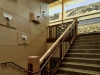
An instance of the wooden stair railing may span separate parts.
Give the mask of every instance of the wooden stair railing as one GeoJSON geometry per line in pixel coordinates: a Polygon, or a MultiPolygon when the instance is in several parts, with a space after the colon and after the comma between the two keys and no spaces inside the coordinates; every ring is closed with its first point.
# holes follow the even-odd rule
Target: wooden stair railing
{"type": "MultiPolygon", "coordinates": [[[[50,75],[55,75],[56,72],[60,64],[68,50],[73,41],[77,35],[77,26],[78,22],[76,17],[73,22],[72,22],[70,26],[69,24],[69,26],[62,34],[56,41],[56,42],[53,43],[53,44],[41,58],[40,57],[39,63],[43,64],[42,65],[41,68],[37,71],[33,72],[33,71],[26,70],[23,68],[19,66],[18,65],[11,62],[9,63],[13,63],[11,64],[15,65],[21,69],[25,70],[23,71],[26,72],[30,75],[31,74],[36,74],[42,71],[42,74],[40,75],[48,75],[45,73],[48,73],[50,75]],[[58,60],[55,66],[52,70],[52,72],[51,72],[49,65],[51,66],[53,65],[51,65],[50,64],[50,62],[53,57],[57,57],[58,55],[59,59],[59,62],[58,60]],[[70,43],[64,47],[63,47],[65,42],[66,42],[70,43]],[[69,40],[66,41],[66,39],[69,35],[69,40]],[[46,69],[48,70],[49,70],[49,71],[50,72],[46,71],[46,69]],[[47,66],[48,68],[50,69],[48,69],[45,67],[47,66]],[[59,50],[59,54],[58,52],[59,50]]],[[[7,63],[3,63],[1,64],[5,64],[7,63]]]]}

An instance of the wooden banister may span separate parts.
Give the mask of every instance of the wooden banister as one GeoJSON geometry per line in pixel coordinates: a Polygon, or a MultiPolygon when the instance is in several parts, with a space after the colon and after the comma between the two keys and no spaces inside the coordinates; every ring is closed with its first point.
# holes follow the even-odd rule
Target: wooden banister
{"type": "Polygon", "coordinates": [[[66,34],[67,33],[70,31],[71,27],[73,27],[73,25],[77,20],[76,18],[72,23],[63,33],[56,41],[55,43],[54,41],[54,43],[47,51],[40,59],[40,63],[42,63],[44,59],[48,57],[48,56],[52,51],[59,42],[66,34]]]}

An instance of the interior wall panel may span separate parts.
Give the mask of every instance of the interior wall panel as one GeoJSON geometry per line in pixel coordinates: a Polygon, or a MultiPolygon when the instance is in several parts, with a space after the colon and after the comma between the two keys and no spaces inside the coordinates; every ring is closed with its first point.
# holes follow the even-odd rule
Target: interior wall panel
{"type": "Polygon", "coordinates": [[[47,10],[45,11],[48,11],[47,2],[44,0],[34,0],[38,2],[36,3],[38,3],[45,9],[47,10]]]}
{"type": "Polygon", "coordinates": [[[24,18],[29,19],[29,15],[30,9],[23,5],[22,3],[18,2],[18,0],[0,0],[0,7],[11,12],[20,16],[24,18]]]}
{"type": "Polygon", "coordinates": [[[31,0],[17,0],[24,5],[29,8],[31,8],[30,1],[31,0]]]}
{"type": "Polygon", "coordinates": [[[0,26],[0,45],[17,45],[17,31],[15,29],[11,29],[6,27],[0,26]]]}
{"type": "Polygon", "coordinates": [[[41,37],[37,35],[31,35],[32,42],[31,40],[32,44],[32,46],[39,46],[46,45],[46,38],[45,37],[41,37]]]}
{"type": "Polygon", "coordinates": [[[16,28],[17,24],[17,18],[15,17],[18,17],[14,14],[7,11],[3,9],[0,9],[0,24],[4,24],[3,25],[12,27],[16,28]],[[6,17],[4,17],[3,13],[5,13],[13,17],[12,18],[10,21],[10,23],[11,24],[7,25],[7,21],[6,17]]]}
{"type": "Polygon", "coordinates": [[[40,7],[41,7],[35,0],[31,0],[31,9],[35,11],[35,13],[41,14],[40,13],[40,7]]]}
{"type": "Polygon", "coordinates": [[[47,28],[42,27],[40,23],[40,25],[37,25],[33,23],[31,23],[31,33],[34,34],[42,36],[47,37],[47,28]]]}
{"type": "Polygon", "coordinates": [[[17,19],[17,30],[30,33],[31,32],[31,28],[30,21],[18,16],[17,19]]]}
{"type": "Polygon", "coordinates": [[[12,62],[10,61],[14,62],[12,61],[18,61],[27,59],[27,58],[30,54],[30,46],[25,46],[21,45],[23,46],[0,46],[0,63],[7,62],[12,62]]]}
{"type": "Polygon", "coordinates": [[[31,52],[30,50],[31,54],[29,55],[33,56],[32,55],[41,57],[47,50],[47,46],[43,45],[44,46],[31,46],[31,52]]]}

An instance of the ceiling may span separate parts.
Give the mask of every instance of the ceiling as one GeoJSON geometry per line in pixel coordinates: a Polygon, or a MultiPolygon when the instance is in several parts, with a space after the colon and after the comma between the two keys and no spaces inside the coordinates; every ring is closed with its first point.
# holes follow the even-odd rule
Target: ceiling
{"type": "MultiPolygon", "coordinates": [[[[68,2],[72,0],[53,0],[55,2],[50,3],[49,6],[50,7],[52,7],[62,4],[62,2],[65,2],[63,3],[68,2]]],[[[52,1],[50,0],[48,0],[50,1],[52,1]]]]}
{"type": "Polygon", "coordinates": [[[57,0],[47,0],[45,1],[49,4],[52,3],[56,1],[59,1],[57,0]]]}

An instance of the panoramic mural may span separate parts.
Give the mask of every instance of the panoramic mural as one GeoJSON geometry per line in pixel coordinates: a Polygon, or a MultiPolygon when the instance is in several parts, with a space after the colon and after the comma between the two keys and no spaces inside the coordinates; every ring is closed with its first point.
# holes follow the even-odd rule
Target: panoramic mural
{"type": "MultiPolygon", "coordinates": [[[[94,3],[87,5],[75,8],[68,10],[66,10],[66,17],[74,16],[78,14],[82,14],[86,13],[100,10],[100,2],[95,2],[97,3],[94,3]]],[[[59,13],[55,13],[55,14],[50,15],[50,21],[56,20],[59,19],[59,13]]]]}
{"type": "Polygon", "coordinates": [[[59,13],[55,13],[55,14],[50,15],[50,20],[49,18],[50,21],[59,19],[59,13]]]}
{"type": "Polygon", "coordinates": [[[86,12],[91,12],[95,11],[100,10],[100,2],[96,2],[98,3],[93,3],[88,5],[75,8],[74,9],[66,10],[66,17],[75,16],[73,15],[88,13],[86,12]]]}

